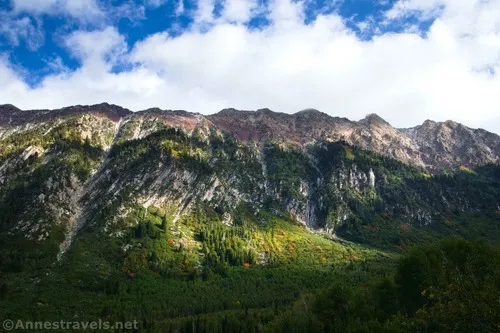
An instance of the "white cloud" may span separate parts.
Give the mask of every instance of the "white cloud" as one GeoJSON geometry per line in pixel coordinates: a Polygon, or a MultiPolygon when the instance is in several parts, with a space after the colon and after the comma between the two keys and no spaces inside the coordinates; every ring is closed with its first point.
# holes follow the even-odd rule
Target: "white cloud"
{"type": "Polygon", "coordinates": [[[404,17],[413,14],[418,14],[426,19],[439,14],[440,7],[443,5],[443,1],[437,0],[398,0],[394,5],[386,14],[387,18],[394,19],[404,17]]]}
{"type": "Polygon", "coordinates": [[[116,29],[109,27],[103,30],[95,32],[77,31],[69,35],[65,41],[67,48],[71,50],[72,55],[83,63],[82,69],[86,69],[91,68],[97,65],[103,70],[102,74],[105,74],[114,65],[118,64],[120,60],[127,52],[127,45],[123,36],[119,34],[116,29]]]}
{"type": "MultiPolygon", "coordinates": [[[[142,5],[138,5],[134,3],[129,2],[125,2],[121,4],[114,6],[109,6],[105,8],[105,10],[108,21],[116,21],[120,19],[127,19],[135,23],[139,21],[144,20],[146,17],[145,10],[147,9],[142,5]]],[[[149,6],[151,4],[145,3],[149,6]]]]}
{"type": "MultiPolygon", "coordinates": [[[[211,22],[208,31],[191,29],[174,38],[165,33],[153,34],[128,50],[124,38],[113,28],[92,32],[77,32],[67,38],[66,46],[83,64],[78,70],[50,76],[44,79],[39,87],[31,88],[14,72],[6,59],[0,60],[0,103],[11,103],[23,108],[58,107],[75,104],[88,104],[106,101],[134,109],[142,109],[155,106],[209,113],[228,107],[251,109],[266,107],[283,112],[294,112],[311,106],[332,115],[358,119],[371,112],[378,113],[396,126],[413,126],[427,119],[441,120],[452,119],[473,126],[500,132],[500,25],[499,1],[477,2],[461,0],[444,2],[408,1],[400,12],[391,14],[396,19],[409,10],[426,11],[442,6],[440,16],[431,27],[426,38],[410,32],[381,35],[370,41],[361,41],[344,25],[343,19],[335,14],[321,15],[310,25],[303,24],[302,4],[287,0],[274,0],[267,8],[272,25],[260,30],[250,30],[244,26],[213,18],[213,2],[204,2],[197,13],[198,22],[211,22]],[[111,70],[118,64],[133,65],[129,71],[117,73],[111,70]],[[498,74],[491,75],[491,68],[498,74]]],[[[248,14],[233,14],[244,21],[248,14]]]]}
{"type": "Polygon", "coordinates": [[[223,19],[232,22],[245,22],[249,21],[252,16],[252,12],[255,12],[259,7],[258,1],[256,0],[240,1],[242,0],[225,0],[223,4],[224,8],[222,14],[223,19]]]}
{"type": "Polygon", "coordinates": [[[0,36],[4,36],[11,46],[17,46],[24,40],[28,49],[33,51],[39,48],[43,44],[45,36],[42,28],[42,24],[40,20],[28,17],[12,17],[7,13],[0,11],[0,36]]]}
{"type": "Polygon", "coordinates": [[[167,2],[167,0],[145,0],[144,2],[147,6],[155,8],[161,6],[167,2]]]}
{"type": "Polygon", "coordinates": [[[36,1],[30,0],[13,0],[13,9],[9,14],[12,16],[23,14],[38,16],[43,14],[54,16],[67,16],[81,24],[92,26],[98,26],[102,27],[111,22],[123,18],[133,21],[141,20],[145,18],[145,5],[151,7],[158,7],[168,0],[151,0],[143,1],[144,5],[139,4],[132,1],[125,1],[119,4],[110,0],[101,1],[97,0],[40,0],[36,1]]]}
{"type": "Polygon", "coordinates": [[[196,12],[194,16],[194,19],[196,23],[210,23],[214,20],[214,16],[213,14],[215,6],[215,0],[203,0],[198,2],[196,12]]]}
{"type": "Polygon", "coordinates": [[[178,16],[183,14],[185,9],[184,4],[184,0],[178,0],[178,1],[175,12],[178,16]]]}
{"type": "Polygon", "coordinates": [[[96,0],[39,0],[35,1],[31,0],[13,0],[14,10],[16,12],[24,12],[36,14],[50,14],[54,15],[61,14],[68,14],[73,17],[81,19],[98,16],[102,16],[103,14],[96,0]]]}
{"type": "Polygon", "coordinates": [[[2,56],[0,59],[0,86],[2,86],[2,89],[0,93],[0,99],[3,100],[7,97],[12,99],[14,101],[19,101],[20,96],[26,96],[28,89],[27,85],[20,79],[17,73],[15,73],[6,56],[2,56]]]}
{"type": "Polygon", "coordinates": [[[288,0],[272,0],[269,5],[269,17],[277,27],[283,30],[287,29],[291,29],[297,26],[303,25],[303,20],[304,16],[303,9],[303,2],[295,2],[288,0]]]}
{"type": "MultiPolygon", "coordinates": [[[[46,14],[47,15],[64,19],[67,22],[55,29],[51,26],[48,31],[54,41],[60,39],[60,34],[69,29],[74,25],[82,29],[90,29],[103,28],[124,18],[136,23],[138,21],[145,19],[145,6],[129,1],[117,4],[108,0],[100,2],[99,0],[42,0],[38,1],[26,0],[12,0],[12,9],[0,9],[0,42],[5,50],[17,47],[23,42],[30,51],[35,51],[44,44],[46,32],[43,25],[46,14]]],[[[151,0],[156,2],[165,0],[151,0]]]]}
{"type": "Polygon", "coordinates": [[[43,0],[39,1],[23,0],[13,0],[12,2],[15,11],[19,12],[23,11],[27,12],[31,12],[42,13],[50,11],[55,10],[57,6],[60,2],[60,0],[43,0]]]}

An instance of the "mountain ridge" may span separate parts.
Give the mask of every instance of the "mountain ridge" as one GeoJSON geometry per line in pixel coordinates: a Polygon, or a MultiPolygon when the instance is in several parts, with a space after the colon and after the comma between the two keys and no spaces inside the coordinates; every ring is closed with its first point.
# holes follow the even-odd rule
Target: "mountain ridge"
{"type": "MultiPolygon", "coordinates": [[[[74,105],[53,109],[21,109],[12,104],[0,104],[0,113],[3,117],[0,120],[0,125],[8,125],[12,123],[6,122],[5,117],[13,114],[11,113],[21,113],[17,116],[33,113],[30,117],[21,118],[20,121],[27,122],[34,121],[36,116],[45,115],[64,116],[69,114],[90,112],[98,112],[99,110],[104,113],[120,111],[118,113],[122,119],[135,113],[138,114],[169,113],[188,116],[193,115],[208,117],[219,115],[225,115],[242,113],[243,114],[260,114],[264,113],[289,116],[312,115],[320,115],[321,117],[358,123],[380,122],[391,125],[386,120],[375,113],[369,113],[364,117],[359,120],[352,120],[346,117],[334,116],[313,108],[308,108],[292,113],[286,113],[272,110],[268,108],[262,108],[255,110],[247,110],[232,108],[225,108],[213,113],[205,114],[178,109],[162,109],[158,107],[153,107],[146,109],[142,109],[133,111],[115,104],[104,102],[103,103],[83,105],[74,105]]],[[[499,134],[480,128],[473,128],[462,124],[450,119],[443,121],[437,121],[430,119],[426,119],[423,123],[410,127],[401,127],[396,129],[405,132],[429,124],[455,124],[467,127],[472,130],[482,131],[497,135],[499,134]]]]}
{"type": "MultiPolygon", "coordinates": [[[[310,114],[314,114],[329,117],[327,118],[339,119],[354,122],[362,122],[367,123],[370,119],[374,119],[378,122],[390,123],[376,113],[367,113],[366,116],[358,120],[352,120],[346,117],[334,116],[313,108],[308,108],[291,113],[286,113],[272,110],[268,108],[262,108],[254,110],[247,110],[232,108],[224,108],[216,112],[207,114],[202,114],[198,112],[192,112],[180,109],[162,109],[158,107],[152,107],[147,109],[133,110],[111,103],[104,102],[96,104],[87,104],[85,105],[79,104],[53,109],[21,109],[12,104],[0,104],[0,113],[14,112],[20,112],[24,115],[29,112],[33,112],[35,115],[51,113],[60,116],[64,115],[64,111],[68,112],[72,111],[74,113],[87,111],[88,112],[95,112],[95,109],[102,108],[102,111],[116,110],[120,110],[123,117],[136,113],[140,114],[155,113],[155,112],[162,113],[174,113],[190,115],[201,115],[207,117],[213,116],[221,114],[242,113],[252,114],[267,113],[293,116],[310,114]]],[[[483,131],[497,135],[499,134],[480,128],[473,128],[462,124],[450,119],[442,121],[437,121],[430,119],[426,119],[422,124],[418,124],[412,127],[400,127],[399,130],[403,131],[410,130],[417,127],[426,125],[427,123],[440,124],[456,124],[461,125],[473,130],[483,131]]],[[[31,121],[33,117],[25,117],[25,121],[31,121]]]]}
{"type": "Polygon", "coordinates": [[[156,120],[173,127],[180,127],[190,132],[197,130],[206,133],[213,130],[228,134],[243,142],[253,142],[258,143],[275,140],[289,145],[302,146],[319,140],[340,141],[396,159],[408,164],[420,167],[434,173],[463,165],[469,167],[485,165],[491,163],[496,164],[500,163],[500,135],[481,129],[474,129],[450,120],[442,122],[427,120],[421,124],[408,128],[395,128],[378,115],[372,113],[357,122],[344,117],[335,117],[314,109],[305,109],[292,114],[276,112],[269,109],[247,110],[239,110],[232,108],[227,108],[215,113],[207,115],[180,110],[165,110],[158,108],[152,108],[135,112],[117,105],[102,103],[94,105],[78,105],[52,110],[21,110],[10,104],[0,105],[0,127],[8,127],[25,125],[31,123],[44,122],[79,114],[95,114],[102,115],[115,122],[132,117],[139,117],[156,120]]]}

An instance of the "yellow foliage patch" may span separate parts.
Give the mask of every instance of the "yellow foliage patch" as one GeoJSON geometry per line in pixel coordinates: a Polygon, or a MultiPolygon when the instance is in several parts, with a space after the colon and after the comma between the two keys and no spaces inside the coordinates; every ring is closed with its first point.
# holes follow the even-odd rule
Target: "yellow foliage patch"
{"type": "Polygon", "coordinates": [[[353,152],[350,148],[346,147],[345,148],[345,157],[350,160],[354,160],[355,156],[353,152]]]}
{"type": "Polygon", "coordinates": [[[463,165],[462,164],[459,168],[460,171],[472,174],[475,174],[475,172],[469,168],[463,165]]]}

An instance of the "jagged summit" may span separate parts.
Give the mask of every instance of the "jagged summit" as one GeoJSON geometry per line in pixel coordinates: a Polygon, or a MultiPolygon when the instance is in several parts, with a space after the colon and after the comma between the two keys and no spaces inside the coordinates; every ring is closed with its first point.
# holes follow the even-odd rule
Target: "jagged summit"
{"type": "Polygon", "coordinates": [[[309,108],[297,112],[293,114],[296,117],[319,118],[332,118],[332,116],[313,108],[309,108]]]}
{"type": "Polygon", "coordinates": [[[15,106],[11,104],[2,104],[4,105],[0,105],[0,112],[19,111],[21,111],[20,109],[15,106]]]}
{"type": "Polygon", "coordinates": [[[154,108],[143,109],[145,110],[138,111],[136,112],[145,113],[159,113],[167,111],[165,110],[164,110],[158,107],[152,107],[154,108]]]}
{"type": "Polygon", "coordinates": [[[250,114],[255,113],[258,111],[242,110],[241,110],[233,108],[225,108],[216,113],[213,114],[216,115],[220,115],[229,116],[241,114],[250,114]]]}
{"type": "Polygon", "coordinates": [[[276,113],[283,114],[283,113],[272,111],[271,109],[267,108],[261,108],[256,110],[257,113],[267,113],[271,114],[276,113]]]}
{"type": "Polygon", "coordinates": [[[455,128],[460,126],[463,127],[467,127],[462,124],[456,122],[452,120],[447,120],[443,123],[447,126],[451,128],[455,128]]]}
{"type": "Polygon", "coordinates": [[[308,109],[304,109],[295,113],[295,115],[300,114],[326,114],[316,109],[312,108],[306,108],[308,109]]]}
{"type": "Polygon", "coordinates": [[[47,121],[58,118],[87,113],[102,114],[106,116],[114,121],[118,121],[122,118],[132,114],[130,110],[117,105],[106,103],[99,103],[101,104],[89,105],[76,105],[50,110],[46,109],[22,110],[12,105],[8,104],[0,106],[0,126],[15,126],[29,123],[33,123],[47,121]]]}
{"type": "Polygon", "coordinates": [[[421,126],[432,126],[436,124],[437,124],[437,122],[429,119],[425,120],[421,126]]]}
{"type": "Polygon", "coordinates": [[[364,118],[359,121],[359,123],[369,125],[383,124],[384,125],[390,125],[387,121],[375,113],[371,113],[367,115],[364,118]]]}
{"type": "MultiPolygon", "coordinates": [[[[373,112],[357,122],[344,118],[333,117],[315,109],[306,109],[292,114],[276,112],[266,108],[253,111],[227,108],[210,115],[203,115],[182,110],[163,110],[159,108],[152,108],[136,112],[108,103],[91,105],[76,105],[54,110],[39,110],[23,111],[10,104],[0,105],[0,128],[35,123],[49,122],[55,119],[82,114],[90,114],[107,117],[117,123],[121,119],[133,117],[143,119],[150,118],[147,122],[140,121],[141,126],[150,126],[152,122],[161,122],[168,126],[184,128],[188,133],[198,129],[208,134],[209,127],[244,142],[253,142],[262,143],[270,140],[283,142],[284,144],[302,147],[309,143],[320,140],[333,141],[341,141],[414,165],[425,168],[432,172],[459,165],[482,165],[490,163],[500,163],[500,136],[481,129],[473,129],[453,121],[437,122],[428,119],[420,125],[411,128],[397,129],[373,112]]],[[[153,126],[139,130],[140,136],[148,135],[158,127],[153,126]]]]}
{"type": "Polygon", "coordinates": [[[156,108],[151,108],[139,111],[136,111],[135,114],[148,115],[156,115],[160,116],[171,115],[175,115],[189,117],[195,117],[199,115],[199,113],[195,113],[184,110],[180,110],[162,109],[155,107],[156,108]]]}

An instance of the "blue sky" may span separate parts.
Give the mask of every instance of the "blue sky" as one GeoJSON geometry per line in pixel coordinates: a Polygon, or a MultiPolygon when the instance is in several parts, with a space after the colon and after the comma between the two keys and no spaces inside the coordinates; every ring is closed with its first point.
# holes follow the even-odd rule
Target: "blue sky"
{"type": "MultiPolygon", "coordinates": [[[[100,11],[104,13],[103,17],[83,19],[70,13],[58,12],[50,8],[40,14],[35,11],[23,9],[16,11],[16,3],[12,0],[0,0],[1,10],[15,21],[27,20],[31,26],[31,31],[19,33],[14,42],[9,33],[4,32],[0,37],[0,52],[7,54],[11,63],[30,74],[24,78],[30,86],[35,86],[41,82],[44,77],[57,71],[57,67],[48,65],[57,57],[65,67],[75,70],[80,64],[71,55],[61,42],[64,35],[79,30],[93,31],[107,25],[112,25],[123,35],[129,48],[133,47],[135,43],[153,34],[166,31],[175,36],[181,34],[194,23],[194,14],[199,6],[196,1],[186,0],[164,1],[160,0],[146,1],[100,0],[95,2],[100,11]]],[[[420,34],[425,34],[434,18],[421,23],[413,15],[394,22],[385,22],[384,13],[393,7],[395,0],[390,0],[381,2],[365,0],[339,1],[315,0],[305,2],[303,24],[312,24],[319,14],[339,13],[347,25],[360,39],[368,40],[379,34],[402,31],[411,25],[418,25],[420,34]],[[372,26],[362,31],[357,25],[363,22],[372,22],[372,26]]],[[[262,29],[270,24],[264,12],[243,23],[248,29],[262,29]]],[[[216,19],[222,15],[223,1],[217,1],[212,12],[216,19]]],[[[259,4],[263,6],[269,5],[269,0],[260,0],[259,4]]],[[[57,6],[57,1],[48,1],[57,6]]],[[[114,69],[120,71],[119,67],[114,69]]]]}
{"type": "Polygon", "coordinates": [[[285,112],[294,112],[307,107],[314,107],[333,115],[361,118],[364,114],[376,112],[398,126],[409,126],[429,118],[439,120],[454,119],[475,127],[481,127],[500,132],[498,101],[500,52],[500,1],[462,0],[204,0],[37,0],[0,0],[0,86],[0,103],[11,103],[23,108],[54,108],[66,105],[111,102],[136,110],[154,106],[181,109],[204,113],[213,113],[224,107],[247,109],[266,107],[285,112]]]}

